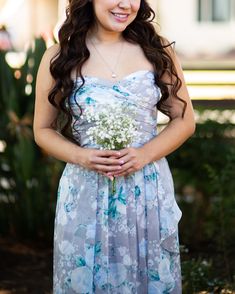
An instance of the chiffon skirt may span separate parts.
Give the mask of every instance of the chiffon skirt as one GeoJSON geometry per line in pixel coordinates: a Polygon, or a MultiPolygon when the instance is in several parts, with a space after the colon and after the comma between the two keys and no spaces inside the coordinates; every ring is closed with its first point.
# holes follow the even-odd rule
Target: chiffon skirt
{"type": "Polygon", "coordinates": [[[149,164],[139,171],[126,177],[116,178],[116,193],[112,194],[112,183],[107,177],[73,164],[67,164],[60,179],[56,212],[54,238],[54,271],[53,280],[54,294],[97,293],[127,294],[132,293],[145,294],[182,293],[181,286],[181,275],[178,230],[178,223],[182,214],[175,200],[173,183],[171,174],[166,158],[149,164]]]}

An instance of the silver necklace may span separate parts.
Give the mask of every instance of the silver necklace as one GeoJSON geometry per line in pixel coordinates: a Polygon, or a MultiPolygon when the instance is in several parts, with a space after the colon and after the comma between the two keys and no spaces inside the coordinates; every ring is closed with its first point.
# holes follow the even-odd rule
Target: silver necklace
{"type": "Polygon", "coordinates": [[[118,74],[117,76],[116,70],[118,63],[119,60],[122,52],[123,51],[124,43],[125,42],[123,42],[119,53],[117,57],[116,62],[113,69],[112,67],[111,69],[111,67],[104,58],[96,47],[92,40],[90,40],[91,43],[94,48],[104,63],[111,73],[111,77],[114,79],[117,78],[118,74]]]}

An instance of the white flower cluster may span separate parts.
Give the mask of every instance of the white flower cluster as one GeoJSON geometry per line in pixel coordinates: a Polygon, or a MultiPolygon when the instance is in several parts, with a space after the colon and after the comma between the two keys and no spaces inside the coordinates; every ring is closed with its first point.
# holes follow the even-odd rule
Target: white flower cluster
{"type": "Polygon", "coordinates": [[[121,104],[106,104],[99,107],[100,108],[92,106],[87,108],[84,113],[89,123],[94,122],[94,126],[90,127],[87,132],[87,135],[89,135],[92,142],[101,146],[100,149],[117,150],[130,146],[130,145],[138,134],[137,129],[137,123],[133,117],[134,111],[132,108],[121,104]]]}

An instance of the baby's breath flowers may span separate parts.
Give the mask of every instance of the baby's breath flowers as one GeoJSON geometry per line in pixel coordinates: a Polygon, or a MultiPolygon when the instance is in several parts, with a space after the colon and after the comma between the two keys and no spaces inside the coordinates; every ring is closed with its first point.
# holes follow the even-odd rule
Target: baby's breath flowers
{"type": "MultiPolygon", "coordinates": [[[[83,115],[85,115],[89,123],[93,122],[95,124],[87,130],[87,134],[92,142],[99,146],[100,149],[115,150],[119,150],[130,146],[130,145],[138,135],[137,128],[137,123],[134,117],[134,111],[133,107],[132,107],[118,103],[116,104],[111,104],[99,105],[99,107],[93,106],[87,107],[83,115]]],[[[116,188],[116,182],[115,177],[112,183],[112,191],[114,195],[116,188]]]]}

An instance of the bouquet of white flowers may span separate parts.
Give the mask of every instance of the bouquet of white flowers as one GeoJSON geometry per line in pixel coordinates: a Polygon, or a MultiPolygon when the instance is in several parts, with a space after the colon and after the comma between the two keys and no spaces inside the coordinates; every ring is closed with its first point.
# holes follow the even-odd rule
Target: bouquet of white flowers
{"type": "MultiPolygon", "coordinates": [[[[138,134],[137,129],[137,123],[134,118],[134,111],[133,107],[128,106],[118,103],[116,104],[111,104],[99,105],[99,107],[91,106],[86,109],[84,113],[89,123],[94,122],[94,126],[90,127],[87,132],[92,142],[99,145],[100,149],[119,150],[129,146],[134,140],[138,134]]],[[[116,188],[116,178],[112,182],[112,193],[115,194],[116,188]]]]}

